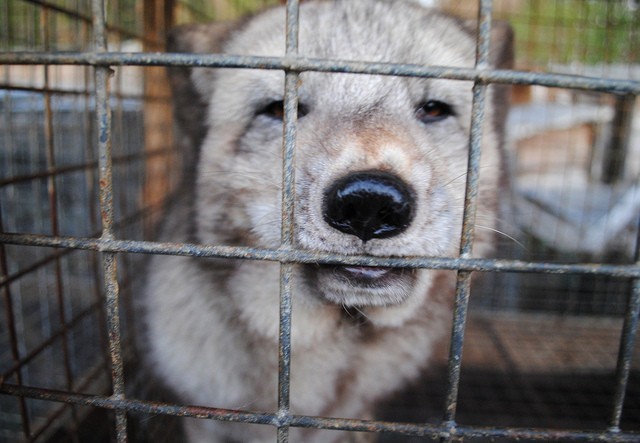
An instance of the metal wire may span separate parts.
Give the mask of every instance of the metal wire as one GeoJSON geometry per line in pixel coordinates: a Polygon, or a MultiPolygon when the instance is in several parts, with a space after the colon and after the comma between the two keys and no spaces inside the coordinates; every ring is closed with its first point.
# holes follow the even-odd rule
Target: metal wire
{"type": "MultiPolygon", "coordinates": [[[[95,68],[96,108],[96,114],[98,133],[99,189],[100,210],[102,217],[102,238],[107,240],[114,239],[113,225],[114,221],[112,157],[111,132],[111,113],[109,95],[109,79],[111,75],[111,68],[107,66],[95,68]]],[[[109,353],[111,361],[113,399],[124,399],[125,394],[123,357],[122,353],[119,300],[119,290],[117,272],[117,254],[110,252],[103,252],[102,261],[104,280],[106,310],[109,344],[109,353]]],[[[99,0],[93,0],[92,4],[94,39],[94,49],[98,53],[107,51],[107,34],[105,10],[106,2],[99,0]]],[[[118,443],[127,443],[127,420],[126,411],[116,410],[116,439],[118,443]]]]}
{"type": "MultiPolygon", "coordinates": [[[[479,175],[485,102],[487,87],[485,83],[476,81],[473,87],[473,95],[471,123],[463,218],[460,247],[460,258],[470,258],[473,244],[479,182],[479,175]]],[[[457,277],[448,369],[448,384],[444,418],[444,422],[449,428],[449,433],[453,435],[456,431],[455,417],[457,405],[464,339],[464,334],[467,317],[471,285],[471,272],[464,270],[458,270],[457,277]]],[[[492,4],[490,0],[482,0],[479,7],[476,69],[482,70],[488,67],[491,21],[491,12],[492,4]]],[[[442,441],[451,441],[447,438],[442,441]]]]}
{"type": "MultiPolygon", "coordinates": [[[[572,264],[538,263],[525,261],[476,259],[470,257],[473,241],[486,90],[489,83],[527,84],[629,95],[640,95],[640,82],[636,81],[488,69],[488,60],[492,9],[490,0],[481,0],[476,65],[473,69],[312,59],[299,56],[297,46],[299,1],[287,1],[287,44],[285,58],[263,57],[109,52],[106,43],[107,28],[103,0],[92,0],[92,18],[76,15],[80,20],[92,20],[95,52],[64,54],[41,52],[26,53],[10,52],[0,54],[1,65],[86,65],[95,67],[96,113],[98,133],[101,233],[99,238],[65,237],[59,235],[54,213],[52,235],[8,234],[0,227],[0,256],[2,268],[0,283],[9,315],[9,334],[17,333],[12,321],[10,285],[27,270],[10,276],[5,263],[4,244],[54,247],[102,252],[112,390],[112,396],[86,395],[71,392],[68,349],[64,351],[68,391],[23,387],[20,369],[42,350],[59,338],[66,347],[66,332],[96,308],[94,304],[69,319],[63,309],[61,280],[58,275],[58,300],[63,328],[26,355],[21,355],[11,338],[13,366],[2,374],[0,392],[20,397],[23,433],[31,436],[32,428],[23,398],[31,398],[114,410],[116,414],[116,438],[119,443],[127,442],[127,411],[270,425],[278,429],[278,442],[288,442],[290,426],[298,427],[373,432],[389,432],[417,436],[433,436],[448,441],[454,438],[496,438],[536,440],[637,442],[638,434],[621,432],[620,424],[640,312],[640,263],[613,265],[584,263],[572,264]],[[344,256],[296,250],[294,242],[295,156],[298,76],[301,71],[337,72],[467,80],[474,82],[471,130],[464,215],[459,258],[378,258],[363,256],[344,256]],[[282,240],[278,250],[122,240],[115,238],[112,165],[117,159],[111,153],[111,116],[109,84],[112,66],[144,66],[236,67],[284,70],[286,74],[283,150],[282,240]],[[292,271],[294,262],[456,270],[458,274],[444,419],[440,425],[410,424],[375,421],[336,419],[292,415],[290,409],[290,387],[292,271]],[[521,272],[559,274],[573,273],[610,276],[634,279],[621,338],[615,391],[609,429],[598,432],[533,429],[466,427],[456,423],[456,410],[472,272],[521,272]],[[278,410],[274,415],[221,409],[163,404],[125,398],[119,288],[117,277],[117,258],[120,253],[163,254],[277,261],[281,263],[278,410]],[[5,382],[15,376],[15,384],[5,382]]],[[[96,167],[95,162],[63,167],[56,166],[52,154],[46,172],[2,179],[0,186],[47,177],[55,209],[56,190],[52,178],[62,173],[96,167]]],[[[49,2],[31,1],[46,8],[61,9],[49,2]]],[[[47,261],[58,262],[61,254],[54,254],[47,261]]],[[[48,95],[46,82],[42,91],[48,95]]]]}
{"type": "MultiPolygon", "coordinates": [[[[152,254],[261,260],[285,263],[316,264],[336,264],[358,266],[410,268],[419,268],[439,270],[458,270],[488,272],[517,272],[528,273],[606,275],[618,278],[640,278],[640,264],[565,263],[556,263],[501,259],[433,257],[389,258],[360,255],[341,256],[342,255],[301,250],[264,249],[258,248],[205,245],[198,244],[139,241],[134,240],[72,237],[57,237],[35,234],[0,233],[0,243],[19,245],[39,246],[109,252],[152,254]]],[[[5,284],[4,280],[0,279],[0,285],[5,284]]]]}
{"type": "MultiPolygon", "coordinates": [[[[292,250],[294,246],[295,230],[294,214],[295,206],[295,154],[298,105],[297,85],[299,80],[298,72],[288,70],[285,74],[284,97],[283,148],[283,167],[281,248],[285,250],[292,250]]],[[[293,263],[280,263],[280,303],[279,336],[278,404],[278,416],[277,439],[279,443],[286,443],[289,439],[290,416],[291,334],[292,322],[291,318],[293,274],[293,263]]],[[[286,9],[286,56],[296,56],[298,51],[298,31],[299,5],[298,1],[288,1],[286,9]]]]}
{"type": "MultiPolygon", "coordinates": [[[[633,282],[624,319],[622,334],[620,341],[616,371],[616,380],[613,403],[613,409],[610,424],[610,429],[615,432],[620,431],[620,425],[631,369],[631,362],[636,342],[640,319],[640,278],[635,278],[633,282]]],[[[640,265],[640,229],[638,229],[635,248],[635,262],[640,265]]],[[[640,215],[636,224],[640,227],[640,215]]]]}
{"type": "Polygon", "coordinates": [[[365,62],[308,58],[303,56],[281,58],[279,57],[244,56],[213,54],[127,53],[110,52],[104,53],[78,53],[9,52],[0,54],[0,64],[27,65],[38,65],[42,64],[59,65],[124,66],[167,66],[245,68],[293,71],[308,71],[417,77],[428,78],[440,78],[488,83],[527,85],[535,84],[541,86],[621,94],[640,95],[640,81],[620,79],[600,78],[584,76],[534,72],[429,66],[406,64],[365,62]]]}
{"type": "MultiPolygon", "coordinates": [[[[138,412],[153,415],[164,415],[245,423],[279,426],[280,418],[274,414],[252,412],[206,407],[158,403],[134,399],[117,399],[112,397],[21,386],[7,383],[0,386],[0,393],[30,398],[95,407],[118,411],[138,412]]],[[[585,442],[615,442],[638,443],[638,434],[629,432],[565,430],[457,426],[455,430],[456,437],[467,438],[480,438],[536,441],[585,442]]],[[[450,427],[443,425],[416,424],[367,420],[328,418],[291,415],[289,425],[294,427],[339,430],[358,432],[393,433],[410,436],[441,438],[451,437],[450,427]]]]}

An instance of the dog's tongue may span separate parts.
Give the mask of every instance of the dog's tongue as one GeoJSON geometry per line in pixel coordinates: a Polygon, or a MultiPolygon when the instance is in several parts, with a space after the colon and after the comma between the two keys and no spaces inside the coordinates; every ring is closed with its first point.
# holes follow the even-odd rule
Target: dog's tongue
{"type": "Polygon", "coordinates": [[[377,279],[383,277],[390,272],[390,268],[376,267],[350,266],[346,266],[342,268],[345,272],[352,274],[355,278],[373,279],[377,279]]]}

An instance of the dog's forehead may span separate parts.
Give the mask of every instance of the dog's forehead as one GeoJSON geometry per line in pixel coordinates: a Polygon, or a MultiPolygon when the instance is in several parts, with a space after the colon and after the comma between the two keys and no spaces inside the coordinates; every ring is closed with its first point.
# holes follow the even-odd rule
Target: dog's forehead
{"type": "MultiPolygon", "coordinates": [[[[475,51],[474,40],[457,19],[404,1],[356,1],[316,2],[303,3],[300,12],[299,54],[307,57],[336,59],[470,67],[473,63],[475,51]]],[[[285,48],[285,14],[283,8],[276,8],[249,21],[243,29],[236,33],[226,47],[227,53],[269,56],[283,56],[285,48]]]]}
{"type": "MultiPolygon", "coordinates": [[[[473,66],[475,55],[474,39],[455,18],[403,1],[389,2],[372,0],[364,1],[348,1],[302,3],[300,14],[300,54],[306,57],[467,67],[473,66]]],[[[300,100],[312,107],[338,113],[368,112],[372,110],[388,110],[406,108],[407,103],[413,104],[431,96],[430,90],[437,90],[437,99],[453,103],[463,107],[470,101],[471,86],[451,85],[452,81],[401,77],[338,73],[303,72],[301,76],[300,100]]],[[[226,53],[266,56],[284,56],[285,13],[282,8],[275,8],[257,16],[236,32],[225,47],[226,53]]],[[[225,88],[216,88],[217,102],[226,103],[228,110],[235,105],[245,107],[247,102],[262,106],[267,99],[275,100],[282,96],[284,73],[280,71],[248,70],[225,70],[218,73],[218,81],[234,84],[233,95],[225,88]]],[[[243,115],[251,115],[246,109],[243,115]]],[[[234,115],[243,114],[238,110],[234,115]]]]}

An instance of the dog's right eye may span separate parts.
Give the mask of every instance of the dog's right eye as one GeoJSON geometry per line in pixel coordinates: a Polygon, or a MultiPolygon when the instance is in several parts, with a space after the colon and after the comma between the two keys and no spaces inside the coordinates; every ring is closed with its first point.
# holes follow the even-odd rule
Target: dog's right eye
{"type": "Polygon", "coordinates": [[[284,116],[284,103],[281,99],[276,101],[273,101],[269,103],[260,110],[257,114],[262,115],[278,120],[282,120],[284,116]]]}
{"type": "MultiPolygon", "coordinates": [[[[282,121],[284,117],[284,104],[283,100],[277,100],[269,103],[257,112],[257,115],[263,115],[272,119],[282,121]]],[[[300,103],[298,105],[298,118],[304,117],[308,112],[307,108],[304,104],[300,103]]]]}
{"type": "Polygon", "coordinates": [[[428,124],[437,122],[443,120],[452,115],[454,115],[454,110],[449,104],[436,100],[429,100],[416,110],[416,117],[423,123],[428,124]]]}

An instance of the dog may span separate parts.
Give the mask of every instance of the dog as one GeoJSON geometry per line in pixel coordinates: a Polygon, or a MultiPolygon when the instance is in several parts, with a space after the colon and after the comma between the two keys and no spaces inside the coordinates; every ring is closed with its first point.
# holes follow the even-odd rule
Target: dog
{"type": "MultiPolygon", "coordinates": [[[[472,81],[339,73],[304,72],[300,73],[295,172],[295,248],[324,253],[380,257],[455,256],[459,254],[472,104],[472,81]]],[[[427,364],[437,342],[448,334],[456,275],[452,271],[355,266],[296,264],[293,271],[291,388],[290,399],[292,414],[370,419],[375,404],[416,378],[427,364]]],[[[224,408],[277,412],[279,305],[279,264],[266,261],[157,256],[152,259],[142,301],[144,313],[143,356],[156,377],[184,403],[224,408]]],[[[187,162],[185,186],[174,208],[167,214],[162,240],[277,249],[281,246],[281,212],[284,72],[275,70],[193,68],[171,68],[176,117],[185,149],[194,153],[187,162]]],[[[472,68],[476,58],[476,25],[406,0],[309,1],[300,5],[299,54],[313,58],[405,63],[472,68]]],[[[169,51],[266,56],[285,56],[285,9],[278,6],[239,22],[181,26],[170,37],[169,51]]],[[[485,110],[474,255],[483,257],[491,251],[499,201],[506,94],[502,87],[490,86],[485,110]]],[[[188,418],[184,423],[189,442],[274,442],[274,427],[188,418]]],[[[511,28],[499,22],[492,31],[491,67],[507,67],[512,57],[511,28]]],[[[350,441],[364,436],[344,432],[291,428],[291,441],[318,442],[350,441]]]]}

